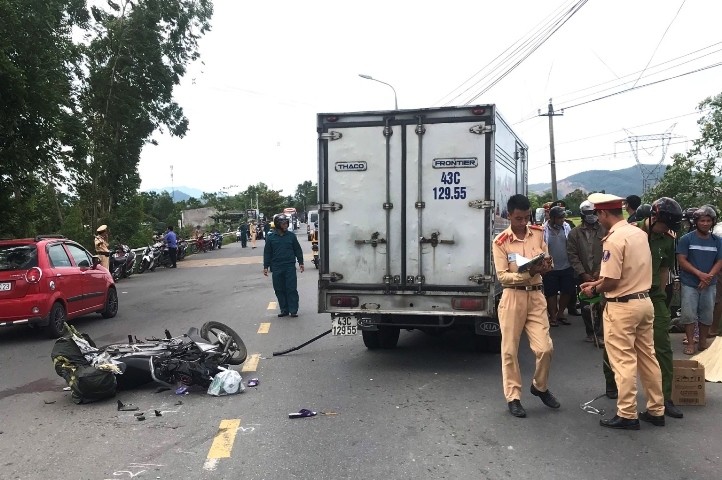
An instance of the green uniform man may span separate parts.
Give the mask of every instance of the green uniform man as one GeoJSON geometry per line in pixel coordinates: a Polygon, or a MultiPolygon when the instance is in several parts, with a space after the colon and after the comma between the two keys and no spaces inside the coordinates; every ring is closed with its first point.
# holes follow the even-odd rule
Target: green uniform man
{"type": "MultiPolygon", "coordinates": [[[[654,307],[654,315],[653,328],[655,355],[660,366],[662,377],[662,385],[665,404],[665,415],[675,418],[682,418],[683,414],[674,404],[671,399],[672,393],[673,369],[673,354],[669,331],[671,324],[671,314],[666,304],[666,294],[665,289],[669,275],[669,269],[675,266],[675,232],[681,227],[682,209],[676,201],[667,197],[663,197],[653,202],[651,210],[651,217],[638,222],[637,226],[648,233],[649,244],[652,255],[652,286],[649,293],[654,307]]],[[[607,388],[607,396],[614,397],[616,393],[616,386],[613,373],[609,367],[608,357],[605,350],[603,367],[607,388]]]]}

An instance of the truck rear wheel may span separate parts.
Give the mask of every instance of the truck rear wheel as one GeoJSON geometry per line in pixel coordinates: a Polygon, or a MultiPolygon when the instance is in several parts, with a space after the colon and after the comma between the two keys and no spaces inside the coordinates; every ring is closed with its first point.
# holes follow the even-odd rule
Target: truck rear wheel
{"type": "Polygon", "coordinates": [[[400,332],[400,328],[380,326],[377,331],[362,331],[362,335],[365,346],[370,350],[379,349],[391,349],[396,347],[399,339],[400,332]]]}

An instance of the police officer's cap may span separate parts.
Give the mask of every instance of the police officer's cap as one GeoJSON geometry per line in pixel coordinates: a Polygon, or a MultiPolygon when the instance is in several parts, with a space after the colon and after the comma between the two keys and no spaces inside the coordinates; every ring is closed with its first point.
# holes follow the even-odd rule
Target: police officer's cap
{"type": "Polygon", "coordinates": [[[615,195],[602,193],[594,193],[588,196],[588,200],[594,204],[595,210],[615,210],[623,208],[624,199],[615,195]]]}

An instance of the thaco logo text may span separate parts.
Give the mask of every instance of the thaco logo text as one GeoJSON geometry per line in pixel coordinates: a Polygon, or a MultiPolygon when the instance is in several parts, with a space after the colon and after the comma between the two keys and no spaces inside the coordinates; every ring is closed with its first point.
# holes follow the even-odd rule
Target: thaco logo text
{"type": "Polygon", "coordinates": [[[337,172],[348,171],[367,171],[367,163],[364,161],[359,161],[355,162],[335,162],[335,169],[337,172]]]}

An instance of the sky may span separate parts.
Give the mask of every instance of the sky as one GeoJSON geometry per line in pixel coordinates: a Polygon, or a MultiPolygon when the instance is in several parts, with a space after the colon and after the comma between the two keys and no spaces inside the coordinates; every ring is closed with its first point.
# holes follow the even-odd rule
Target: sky
{"type": "MultiPolygon", "coordinates": [[[[462,105],[494,76],[483,79],[484,67],[521,39],[528,38],[555,14],[574,5],[577,0],[443,0],[288,1],[262,2],[215,0],[211,31],[200,40],[200,59],[191,65],[174,95],[190,122],[189,132],[183,139],[157,133],[158,146],[146,145],[139,166],[143,190],[190,187],[207,192],[236,193],[260,182],[291,196],[302,181],[317,181],[316,113],[386,110],[394,108],[394,93],[388,86],[358,77],[364,73],[394,86],[400,109],[462,105]],[[469,79],[474,79],[460,90],[472,87],[460,98],[447,95],[469,79]]],[[[537,115],[547,111],[550,97],[559,116],[553,117],[558,181],[578,172],[596,169],[620,169],[637,165],[628,137],[669,134],[665,164],[673,153],[684,153],[699,136],[697,105],[706,98],[722,93],[722,65],[694,73],[687,73],[722,62],[722,2],[715,0],[589,0],[564,25],[512,71],[472,103],[495,105],[529,147],[529,183],[550,182],[549,119],[537,115]],[[659,83],[601,99],[605,95],[654,82],[659,83]]],[[[662,160],[663,141],[638,141],[637,153],[640,162],[656,164],[662,160]]]]}

